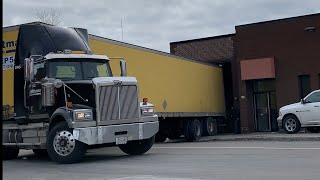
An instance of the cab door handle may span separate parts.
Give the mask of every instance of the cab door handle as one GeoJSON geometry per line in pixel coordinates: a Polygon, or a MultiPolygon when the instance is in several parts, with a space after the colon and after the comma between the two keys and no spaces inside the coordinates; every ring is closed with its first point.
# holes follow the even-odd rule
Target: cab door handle
{"type": "Polygon", "coordinates": [[[313,106],[316,107],[320,107],[320,106],[313,106]]]}

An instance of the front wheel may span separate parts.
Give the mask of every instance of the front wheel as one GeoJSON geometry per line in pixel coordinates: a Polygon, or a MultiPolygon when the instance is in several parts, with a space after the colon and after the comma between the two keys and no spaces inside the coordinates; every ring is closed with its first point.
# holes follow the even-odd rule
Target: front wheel
{"type": "Polygon", "coordinates": [[[290,115],[286,117],[283,122],[283,126],[285,131],[289,134],[294,134],[299,132],[301,127],[301,125],[299,121],[295,116],[290,115]]]}
{"type": "Polygon", "coordinates": [[[311,133],[319,133],[320,131],[320,127],[307,127],[306,129],[311,133]]]}
{"type": "Polygon", "coordinates": [[[153,145],[155,140],[155,136],[150,137],[152,138],[142,140],[130,141],[127,144],[119,145],[119,148],[125,153],[131,155],[140,155],[145,153],[149,150],[150,150],[153,145]]]}
{"type": "Polygon", "coordinates": [[[65,122],[61,122],[56,125],[49,131],[47,143],[47,148],[48,154],[53,161],[63,164],[75,163],[81,161],[86,151],[87,147],[87,145],[79,141],[75,140],[72,133],[72,129],[69,128],[67,123],[65,122]]]}
{"type": "Polygon", "coordinates": [[[18,147],[2,146],[3,150],[2,148],[3,152],[3,160],[9,160],[17,158],[19,153],[19,149],[18,147]]]}

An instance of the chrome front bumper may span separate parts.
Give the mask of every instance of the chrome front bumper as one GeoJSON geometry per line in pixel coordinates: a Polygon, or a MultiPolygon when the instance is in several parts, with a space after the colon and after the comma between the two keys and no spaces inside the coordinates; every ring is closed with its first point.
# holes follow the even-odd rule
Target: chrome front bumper
{"type": "Polygon", "coordinates": [[[147,139],[151,137],[157,133],[159,129],[159,123],[156,115],[149,117],[143,117],[144,121],[145,122],[141,122],[128,124],[113,125],[93,127],[79,128],[75,128],[73,131],[73,135],[75,139],[86,144],[91,145],[99,144],[112,143],[116,142],[116,139],[120,137],[126,137],[128,141],[137,140],[147,139]]]}

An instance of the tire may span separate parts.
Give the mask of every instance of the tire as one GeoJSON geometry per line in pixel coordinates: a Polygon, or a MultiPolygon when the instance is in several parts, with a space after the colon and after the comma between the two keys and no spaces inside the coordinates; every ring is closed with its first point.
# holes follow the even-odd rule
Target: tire
{"type": "Polygon", "coordinates": [[[161,133],[157,133],[155,136],[155,142],[160,143],[164,143],[166,141],[167,137],[166,135],[161,133]]]}
{"type": "Polygon", "coordinates": [[[47,151],[50,158],[54,161],[58,163],[65,164],[76,163],[81,161],[86,151],[87,147],[87,145],[79,141],[75,140],[72,134],[72,130],[69,128],[67,123],[65,122],[61,122],[57,124],[49,131],[47,142],[47,151]]]}
{"type": "Polygon", "coordinates": [[[168,137],[170,140],[179,139],[180,138],[182,134],[181,131],[177,130],[175,131],[170,131],[168,137]]]}
{"type": "Polygon", "coordinates": [[[309,131],[311,133],[319,133],[320,131],[320,127],[308,127],[306,128],[308,132],[309,131]]]}
{"type": "Polygon", "coordinates": [[[196,119],[192,120],[188,123],[187,137],[186,135],[187,141],[191,142],[199,139],[200,139],[202,135],[202,126],[200,121],[196,119]]]}
{"type": "Polygon", "coordinates": [[[119,148],[125,153],[129,155],[140,155],[145,153],[149,150],[150,150],[153,145],[155,140],[155,136],[150,137],[152,138],[142,140],[130,141],[127,144],[119,145],[119,148]]]}
{"type": "Polygon", "coordinates": [[[211,136],[215,134],[216,134],[216,130],[214,129],[215,125],[215,120],[211,117],[209,117],[203,120],[203,134],[206,136],[211,136]]]}
{"type": "Polygon", "coordinates": [[[2,146],[3,150],[3,160],[7,160],[16,159],[18,156],[19,152],[19,148],[17,147],[2,146]]]}
{"type": "Polygon", "coordinates": [[[48,153],[46,149],[34,149],[32,150],[36,156],[41,157],[48,157],[48,153]]]}
{"type": "Polygon", "coordinates": [[[298,118],[292,115],[290,115],[286,117],[283,122],[283,129],[289,134],[294,134],[299,132],[301,128],[301,125],[298,119],[296,119],[298,118]]]}

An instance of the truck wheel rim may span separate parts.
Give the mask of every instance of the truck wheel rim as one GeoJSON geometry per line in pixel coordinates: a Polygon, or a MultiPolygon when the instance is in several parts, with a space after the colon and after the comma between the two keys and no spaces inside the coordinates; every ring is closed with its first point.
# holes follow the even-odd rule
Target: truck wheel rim
{"type": "Polygon", "coordinates": [[[288,131],[294,131],[296,128],[296,121],[293,119],[289,119],[285,122],[285,126],[288,131]]]}
{"type": "Polygon", "coordinates": [[[74,150],[75,144],[75,140],[72,134],[68,131],[61,131],[56,134],[56,135],[53,142],[54,149],[56,152],[58,154],[62,156],[66,156],[70,154],[74,150]]]}

